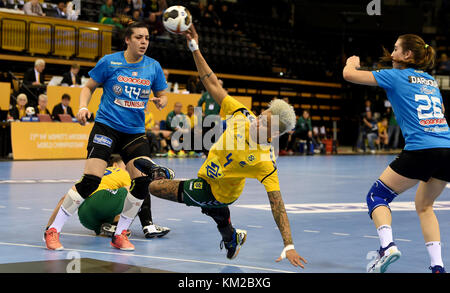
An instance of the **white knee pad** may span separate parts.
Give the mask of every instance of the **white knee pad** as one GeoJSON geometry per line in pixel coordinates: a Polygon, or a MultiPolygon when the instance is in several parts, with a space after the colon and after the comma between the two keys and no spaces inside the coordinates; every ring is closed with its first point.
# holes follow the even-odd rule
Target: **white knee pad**
{"type": "Polygon", "coordinates": [[[67,193],[67,195],[64,200],[62,204],[63,208],[69,213],[72,215],[78,208],[83,202],[84,200],[79,193],[71,188],[67,193]]]}
{"type": "Polygon", "coordinates": [[[126,197],[124,202],[124,206],[121,214],[128,218],[133,218],[136,216],[140,209],[143,202],[143,200],[138,199],[135,197],[130,193],[128,193],[126,197]]]}

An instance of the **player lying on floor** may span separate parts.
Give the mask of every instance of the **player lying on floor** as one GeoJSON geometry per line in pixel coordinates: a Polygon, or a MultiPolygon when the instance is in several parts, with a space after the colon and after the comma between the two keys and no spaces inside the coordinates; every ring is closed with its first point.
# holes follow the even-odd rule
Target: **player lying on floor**
{"type": "MultiPolygon", "coordinates": [[[[89,230],[93,230],[98,235],[103,234],[112,238],[114,234],[119,217],[123,207],[124,202],[130,187],[131,181],[130,177],[120,156],[113,154],[110,159],[105,173],[97,190],[81,204],[78,213],[80,223],[89,230]]],[[[170,232],[169,228],[154,224],[152,220],[150,196],[147,196],[144,201],[138,214],[142,227],[145,238],[161,237],[170,232]]],[[[65,196],[63,196],[58,204],[49,220],[48,225],[52,223],[60,206],[63,201],[65,196]]],[[[167,174],[173,178],[173,172],[167,169],[163,167],[155,166],[154,171],[161,172],[172,172],[167,174]]],[[[167,177],[158,173],[156,178],[167,177]]]]}
{"type": "MultiPolygon", "coordinates": [[[[306,260],[297,253],[294,247],[289,222],[281,195],[274,152],[270,142],[275,138],[295,127],[296,118],[293,107],[282,100],[274,100],[264,112],[258,117],[242,104],[227,94],[206,62],[198,48],[198,37],[193,24],[186,35],[189,47],[192,52],[198,72],[206,89],[220,106],[222,119],[226,119],[226,129],[217,141],[210,149],[208,156],[198,172],[198,178],[184,181],[166,179],[154,181],[149,184],[149,190],[152,195],[165,199],[186,204],[188,206],[200,206],[203,213],[213,218],[222,237],[221,248],[224,243],[229,260],[235,258],[246,239],[247,231],[236,229],[231,225],[229,205],[238,199],[243,190],[246,178],[257,178],[264,186],[268,195],[274,219],[280,231],[284,244],[284,248],[277,262],[287,258],[295,266],[303,267],[306,260]]],[[[134,166],[142,172],[148,174],[151,167],[148,160],[138,159],[134,161],[134,166]]]]}

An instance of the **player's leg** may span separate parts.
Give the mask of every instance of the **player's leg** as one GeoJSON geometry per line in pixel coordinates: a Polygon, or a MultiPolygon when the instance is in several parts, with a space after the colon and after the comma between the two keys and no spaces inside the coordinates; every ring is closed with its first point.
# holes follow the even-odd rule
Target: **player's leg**
{"type": "Polygon", "coordinates": [[[144,235],[147,238],[162,237],[170,232],[170,228],[164,227],[153,223],[151,208],[151,198],[150,193],[144,200],[140,210],[138,213],[139,220],[140,220],[144,235]]]}
{"type": "Polygon", "coordinates": [[[438,272],[445,272],[444,265],[442,260],[439,223],[433,210],[433,203],[441,193],[445,187],[447,182],[432,177],[428,182],[420,182],[419,186],[416,192],[415,203],[417,213],[419,217],[423,235],[424,237],[425,243],[431,262],[431,269],[433,273],[438,272]]]}
{"type": "Polygon", "coordinates": [[[393,240],[391,211],[389,205],[395,198],[396,196],[417,184],[418,180],[408,178],[397,173],[389,165],[381,175],[379,179],[373,185],[367,195],[367,202],[369,210],[369,215],[374,222],[380,241],[380,249],[377,257],[367,266],[368,272],[384,272],[390,264],[398,259],[401,255],[401,254],[393,240]]]}
{"type": "Polygon", "coordinates": [[[48,226],[44,235],[44,239],[46,243],[47,248],[53,250],[59,250],[64,249],[59,240],[59,234],[67,220],[75,213],[84,200],[97,189],[107,165],[107,162],[103,160],[95,158],[91,158],[86,161],[84,174],[80,181],[77,182],[67,193],[59,204],[60,205],[53,221],[49,222],[48,226]]]}
{"type": "Polygon", "coordinates": [[[84,174],[80,180],[73,186],[68,191],[57,213],[55,218],[46,231],[44,237],[46,242],[47,248],[57,250],[64,249],[59,241],[59,234],[65,223],[84,201],[87,198],[97,189],[100,183],[107,166],[107,162],[115,146],[116,136],[112,129],[100,123],[95,123],[90,134],[87,148],[88,154],[84,170],[84,174]]]}

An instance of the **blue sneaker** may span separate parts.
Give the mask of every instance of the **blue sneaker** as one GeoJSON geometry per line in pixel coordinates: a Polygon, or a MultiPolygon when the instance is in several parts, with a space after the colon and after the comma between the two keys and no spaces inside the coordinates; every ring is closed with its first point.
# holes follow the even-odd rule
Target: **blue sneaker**
{"type": "Polygon", "coordinates": [[[431,273],[446,273],[445,268],[438,265],[431,267],[430,265],[429,269],[433,272],[431,273]]]}
{"type": "Polygon", "coordinates": [[[394,242],[391,242],[387,247],[383,248],[380,247],[376,256],[368,265],[367,268],[367,272],[370,273],[383,273],[387,270],[388,266],[399,259],[401,255],[401,253],[398,249],[394,242]]]}
{"type": "Polygon", "coordinates": [[[230,259],[234,259],[238,254],[241,247],[244,243],[246,239],[247,233],[247,231],[238,229],[234,229],[233,237],[231,241],[227,242],[226,242],[222,240],[220,244],[220,249],[224,249],[223,248],[224,245],[227,251],[227,258],[230,259]]]}

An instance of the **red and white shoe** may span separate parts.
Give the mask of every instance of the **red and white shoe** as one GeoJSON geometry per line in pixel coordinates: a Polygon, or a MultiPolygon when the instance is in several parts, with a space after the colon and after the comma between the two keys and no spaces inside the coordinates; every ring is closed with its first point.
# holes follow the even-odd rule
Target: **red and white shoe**
{"type": "Polygon", "coordinates": [[[63,250],[64,248],[60,242],[59,239],[59,234],[55,228],[51,228],[47,230],[46,230],[44,234],[44,240],[46,244],[47,249],[52,250],[63,250]]]}
{"type": "Polygon", "coordinates": [[[127,234],[127,230],[123,230],[121,234],[119,235],[114,235],[110,244],[115,248],[122,250],[131,251],[135,249],[134,245],[128,240],[127,234]]]}

